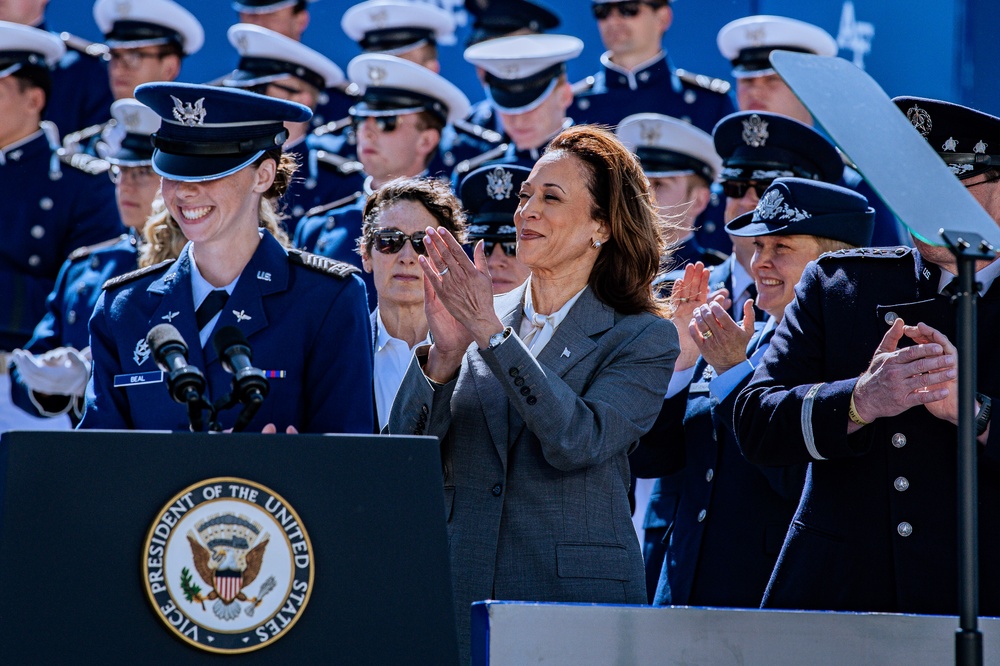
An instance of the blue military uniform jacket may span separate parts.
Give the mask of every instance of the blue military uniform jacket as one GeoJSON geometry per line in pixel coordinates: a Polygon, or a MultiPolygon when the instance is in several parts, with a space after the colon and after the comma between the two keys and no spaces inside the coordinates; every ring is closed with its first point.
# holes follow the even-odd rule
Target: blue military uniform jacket
{"type": "MultiPolygon", "coordinates": [[[[640,445],[661,450],[661,473],[673,473],[672,480],[679,480],[680,492],[675,514],[666,537],[665,554],[654,602],[660,604],[732,607],[758,607],[789,524],[798,501],[805,472],[805,465],[779,469],[760,468],[744,460],[732,430],[732,407],[740,388],[749,382],[749,376],[721,402],[709,393],[709,383],[716,375],[702,357],[696,364],[693,380],[687,389],[666,400],[657,423],[640,445]]],[[[766,343],[772,330],[760,324],[748,347],[748,357],[758,345],[766,343]]],[[[651,511],[663,513],[663,509],[651,506],[651,511]]]]}
{"type": "MultiPolygon", "coordinates": [[[[111,241],[75,250],[62,266],[54,288],[46,300],[47,311],[35,328],[33,336],[25,348],[37,356],[58,347],[70,347],[81,350],[90,345],[88,323],[104,283],[108,280],[136,269],[138,260],[137,241],[135,235],[127,234],[111,241]]],[[[29,413],[41,416],[29,396],[16,368],[12,373],[12,396],[14,403],[29,413]]],[[[44,406],[51,414],[66,408],[66,397],[54,396],[49,399],[53,404],[44,406]]]]}
{"type": "MultiPolygon", "coordinates": [[[[62,135],[107,121],[110,115],[110,107],[114,100],[110,87],[107,67],[99,55],[100,47],[92,54],[85,49],[90,43],[80,38],[64,33],[52,32],[65,40],[67,48],[65,54],[52,72],[52,91],[49,97],[44,118],[55,123],[62,135]]],[[[40,29],[46,29],[43,24],[40,29]]]]}
{"type": "MultiPolygon", "coordinates": [[[[371,333],[363,285],[344,265],[285,249],[267,232],[243,272],[214,329],[235,324],[248,339],[254,365],[270,374],[270,393],[246,430],[258,433],[265,424],[274,423],[281,433],[291,424],[301,432],[371,433],[373,426],[371,333]]],[[[205,350],[200,347],[193,302],[189,245],[177,260],[129,274],[109,283],[99,299],[90,325],[94,372],[87,390],[87,407],[80,428],[189,430],[186,406],[171,401],[165,382],[155,382],[156,363],[145,340],[150,328],[167,321],[177,328],[189,346],[188,362],[202,370],[208,382],[207,399],[214,402],[229,393],[232,376],[225,371],[210,341],[205,350]]],[[[240,410],[234,407],[219,415],[223,428],[232,427],[240,410]]]]}
{"type": "Polygon", "coordinates": [[[310,210],[359,191],[364,183],[359,163],[325,157],[323,148],[312,143],[309,136],[293,145],[285,147],[286,152],[294,156],[300,165],[290,186],[281,200],[282,212],[288,216],[284,221],[290,238],[294,237],[296,229],[300,221],[310,210]]]}
{"type": "MultiPolygon", "coordinates": [[[[362,215],[367,198],[362,192],[358,192],[346,199],[312,211],[310,215],[302,220],[296,233],[293,244],[300,249],[362,268],[361,259],[356,250],[363,223],[362,215]]],[[[361,276],[366,286],[370,311],[374,311],[377,301],[377,296],[372,275],[362,271],[361,276]]]]}
{"type": "Polygon", "coordinates": [[[45,134],[40,131],[23,142],[0,151],[0,197],[4,202],[4,241],[0,246],[0,281],[5,291],[8,305],[0,309],[0,350],[8,350],[24,346],[31,337],[35,327],[46,313],[46,299],[52,290],[62,264],[74,249],[118,237],[123,231],[115,201],[114,187],[106,175],[86,173],[60,161],[45,134]]]}
{"type": "MultiPolygon", "coordinates": [[[[735,406],[735,425],[741,447],[749,460],[769,466],[810,462],[802,497],[763,601],[765,607],[940,614],[957,613],[956,450],[957,428],[918,405],[892,418],[881,418],[848,436],[848,404],[858,377],[865,370],[890,324],[899,316],[912,325],[922,320],[955,340],[955,309],[947,296],[938,295],[940,270],[910,248],[846,250],[828,254],[806,268],[792,301],[750,384],[740,393],[735,406]]],[[[979,445],[980,614],[1000,615],[1000,429],[994,420],[986,446],[979,445]]],[[[1000,283],[995,282],[979,303],[978,391],[996,400],[1000,393],[1000,347],[991,343],[1000,324],[1000,283]]]]}

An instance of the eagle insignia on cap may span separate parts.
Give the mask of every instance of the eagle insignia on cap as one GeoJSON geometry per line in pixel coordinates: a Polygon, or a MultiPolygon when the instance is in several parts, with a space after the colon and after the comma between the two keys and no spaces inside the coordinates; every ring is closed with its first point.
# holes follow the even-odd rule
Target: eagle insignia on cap
{"type": "Polygon", "coordinates": [[[373,11],[369,13],[369,19],[374,25],[376,29],[384,29],[389,19],[388,12],[384,9],[378,9],[380,10],[373,11]]]}
{"type": "Polygon", "coordinates": [[[907,118],[913,126],[925,139],[932,130],[932,122],[930,114],[925,110],[915,105],[905,113],[907,118]]]}
{"type": "Polygon", "coordinates": [[[382,82],[386,79],[387,75],[385,68],[373,65],[368,68],[368,77],[371,84],[376,87],[380,86],[382,82]]]}
{"type": "Polygon", "coordinates": [[[238,49],[241,53],[245,53],[248,49],[249,45],[249,41],[246,34],[240,33],[236,39],[238,49]]]}
{"type": "Polygon", "coordinates": [[[190,127],[204,124],[204,119],[207,112],[204,106],[204,97],[200,98],[193,104],[183,102],[172,94],[170,97],[174,102],[173,115],[176,120],[190,127]]]}
{"type": "Polygon", "coordinates": [[[511,173],[503,168],[498,166],[491,172],[486,175],[487,179],[487,184],[486,189],[488,196],[496,200],[502,200],[510,197],[513,185],[511,173]]]}
{"type": "Polygon", "coordinates": [[[973,153],[980,154],[985,154],[988,145],[981,140],[973,147],[973,153]]]}
{"type": "Polygon", "coordinates": [[[127,17],[130,13],[132,4],[130,0],[119,0],[115,4],[115,11],[118,18],[123,18],[127,17]]]}
{"type": "Polygon", "coordinates": [[[122,121],[127,130],[134,130],[138,128],[140,123],[140,114],[134,111],[122,113],[122,121]]]}
{"type": "Polygon", "coordinates": [[[500,69],[503,73],[502,79],[515,79],[520,78],[519,74],[520,70],[520,63],[508,63],[501,66],[500,69]]]}
{"type": "Polygon", "coordinates": [[[656,145],[660,137],[660,127],[655,123],[640,123],[640,137],[644,145],[656,145]]]}
{"type": "Polygon", "coordinates": [[[766,38],[766,30],[762,25],[757,27],[747,28],[745,31],[745,37],[751,46],[761,46],[764,42],[766,38]]]}
{"type": "Polygon", "coordinates": [[[953,152],[957,150],[958,141],[953,138],[954,137],[949,137],[942,146],[942,151],[948,151],[953,152]]]}
{"type": "Polygon", "coordinates": [[[769,136],[767,129],[768,123],[762,119],[759,115],[753,114],[743,122],[743,127],[742,138],[749,147],[757,148],[764,146],[769,136]]]}
{"type": "Polygon", "coordinates": [[[812,214],[790,206],[785,202],[781,193],[775,190],[771,190],[765,194],[756,207],[753,219],[756,220],[760,219],[765,220],[778,219],[792,221],[798,221],[810,218],[812,214]]]}

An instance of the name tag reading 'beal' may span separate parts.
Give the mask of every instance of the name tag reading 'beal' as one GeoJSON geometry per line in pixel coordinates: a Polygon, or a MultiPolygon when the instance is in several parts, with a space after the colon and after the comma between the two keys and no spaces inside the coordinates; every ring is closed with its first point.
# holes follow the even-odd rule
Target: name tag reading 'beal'
{"type": "Polygon", "coordinates": [[[145,384],[162,383],[164,380],[164,372],[160,371],[152,371],[148,372],[114,375],[114,387],[121,388],[126,388],[132,386],[145,384]]]}

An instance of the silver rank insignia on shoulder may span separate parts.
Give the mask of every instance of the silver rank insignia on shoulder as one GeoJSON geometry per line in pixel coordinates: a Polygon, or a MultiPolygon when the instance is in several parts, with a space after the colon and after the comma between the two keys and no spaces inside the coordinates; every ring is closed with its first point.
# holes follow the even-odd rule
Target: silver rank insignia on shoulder
{"type": "Polygon", "coordinates": [[[271,273],[263,271],[257,271],[257,279],[270,282],[271,280],[271,273]]]}
{"type": "Polygon", "coordinates": [[[190,127],[204,124],[204,119],[207,113],[204,107],[204,96],[192,104],[183,102],[175,96],[170,95],[174,102],[173,115],[176,120],[190,127]]]}
{"type": "Polygon", "coordinates": [[[133,359],[138,365],[142,365],[149,358],[151,351],[145,338],[140,338],[135,347],[133,354],[133,359]]]}
{"type": "Polygon", "coordinates": [[[956,151],[958,143],[953,137],[949,137],[942,146],[942,151],[948,151],[952,152],[956,151]]]}
{"type": "Polygon", "coordinates": [[[512,190],[512,174],[501,166],[498,166],[491,172],[487,174],[487,195],[496,200],[501,200],[509,198],[512,190]]]}
{"type": "Polygon", "coordinates": [[[244,310],[237,311],[233,310],[232,312],[236,318],[238,323],[240,322],[252,319],[252,317],[246,314],[244,310]]]}
{"type": "Polygon", "coordinates": [[[767,129],[768,123],[762,119],[759,115],[753,114],[743,122],[743,127],[742,138],[749,147],[757,148],[764,146],[769,136],[767,129]]]}
{"type": "Polygon", "coordinates": [[[171,324],[173,319],[180,314],[178,310],[177,312],[169,312],[165,315],[160,318],[171,324]]]}

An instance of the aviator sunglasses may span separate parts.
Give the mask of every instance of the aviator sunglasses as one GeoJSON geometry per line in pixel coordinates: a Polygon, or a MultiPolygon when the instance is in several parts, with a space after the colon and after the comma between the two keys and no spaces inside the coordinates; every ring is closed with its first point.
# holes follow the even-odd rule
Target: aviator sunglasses
{"type": "Polygon", "coordinates": [[[405,243],[409,240],[415,252],[419,255],[427,255],[426,247],[424,242],[425,232],[417,232],[412,235],[407,235],[396,229],[380,229],[374,232],[374,246],[377,251],[384,254],[395,254],[402,250],[405,243]]]}
{"type": "Polygon", "coordinates": [[[351,116],[351,124],[355,132],[363,125],[368,118],[372,118],[377,128],[382,132],[389,133],[395,131],[398,126],[399,120],[399,116],[395,115],[384,115],[382,116],[351,116]]]}
{"type": "Polygon", "coordinates": [[[592,13],[596,20],[605,20],[615,9],[624,18],[631,18],[637,16],[641,9],[641,5],[646,5],[655,9],[663,5],[663,3],[648,2],[644,2],[637,0],[627,0],[623,2],[616,2],[596,3],[592,4],[592,13]]]}
{"type": "Polygon", "coordinates": [[[509,257],[516,257],[516,241],[501,242],[497,241],[489,241],[483,240],[485,256],[489,257],[492,256],[495,246],[499,244],[502,248],[505,255],[509,257]]]}
{"type": "Polygon", "coordinates": [[[745,181],[725,180],[721,182],[722,189],[726,197],[738,199],[743,197],[747,193],[750,188],[754,189],[758,197],[763,197],[765,190],[772,184],[773,180],[755,180],[745,181]]]}

